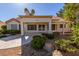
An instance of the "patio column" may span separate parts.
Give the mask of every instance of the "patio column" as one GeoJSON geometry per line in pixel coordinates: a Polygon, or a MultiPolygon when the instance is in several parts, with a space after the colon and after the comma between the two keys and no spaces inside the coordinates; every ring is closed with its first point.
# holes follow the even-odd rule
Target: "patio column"
{"type": "Polygon", "coordinates": [[[27,25],[27,23],[24,23],[23,26],[24,30],[24,34],[28,33],[27,32],[27,28],[28,30],[27,25]]]}
{"type": "Polygon", "coordinates": [[[63,34],[64,36],[64,31],[65,23],[63,23],[63,34]]]}
{"type": "Polygon", "coordinates": [[[50,19],[49,26],[49,33],[51,33],[52,29],[51,30],[52,25],[51,27],[52,24],[50,19]]]}
{"type": "Polygon", "coordinates": [[[47,31],[47,25],[45,25],[45,31],[47,31]]]}
{"type": "Polygon", "coordinates": [[[59,31],[59,25],[61,24],[57,23],[57,30],[59,33],[60,29],[59,31]]]}
{"type": "Polygon", "coordinates": [[[23,23],[22,21],[21,24],[21,35],[24,35],[23,23]]]}
{"type": "Polygon", "coordinates": [[[37,31],[39,31],[39,25],[37,23],[37,31]]]}

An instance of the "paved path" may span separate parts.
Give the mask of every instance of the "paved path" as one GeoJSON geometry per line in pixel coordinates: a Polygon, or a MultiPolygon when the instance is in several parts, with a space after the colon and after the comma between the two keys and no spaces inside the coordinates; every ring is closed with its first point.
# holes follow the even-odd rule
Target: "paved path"
{"type": "Polygon", "coordinates": [[[25,36],[15,35],[17,36],[12,36],[0,39],[0,49],[5,49],[17,47],[22,45],[27,44],[30,42],[31,42],[32,38],[32,36],[25,36]]]}

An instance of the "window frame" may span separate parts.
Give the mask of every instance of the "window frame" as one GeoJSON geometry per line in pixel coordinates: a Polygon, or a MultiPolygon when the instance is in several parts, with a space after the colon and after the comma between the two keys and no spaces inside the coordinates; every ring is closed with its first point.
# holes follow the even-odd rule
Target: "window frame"
{"type": "Polygon", "coordinates": [[[17,30],[17,24],[11,24],[11,30],[17,30]],[[16,26],[16,27],[15,28],[15,26],[16,26]]]}

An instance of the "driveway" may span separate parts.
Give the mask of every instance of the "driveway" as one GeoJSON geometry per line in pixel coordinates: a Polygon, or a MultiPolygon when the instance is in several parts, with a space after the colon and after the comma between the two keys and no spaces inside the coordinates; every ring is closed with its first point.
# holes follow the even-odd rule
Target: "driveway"
{"type": "Polygon", "coordinates": [[[4,38],[0,39],[0,49],[5,49],[12,48],[24,45],[24,44],[28,44],[30,41],[31,43],[32,37],[31,35],[22,36],[20,35],[14,35],[16,36],[11,36],[4,38]]]}

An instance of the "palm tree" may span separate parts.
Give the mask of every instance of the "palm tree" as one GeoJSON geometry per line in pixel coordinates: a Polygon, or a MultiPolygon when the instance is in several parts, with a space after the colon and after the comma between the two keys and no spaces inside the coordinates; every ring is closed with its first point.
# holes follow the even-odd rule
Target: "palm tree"
{"type": "Polygon", "coordinates": [[[29,13],[29,11],[26,7],[24,10],[24,14],[25,13],[28,11],[29,13]]]}
{"type": "Polygon", "coordinates": [[[33,16],[35,14],[35,10],[33,9],[32,8],[30,15],[33,16]]]}

